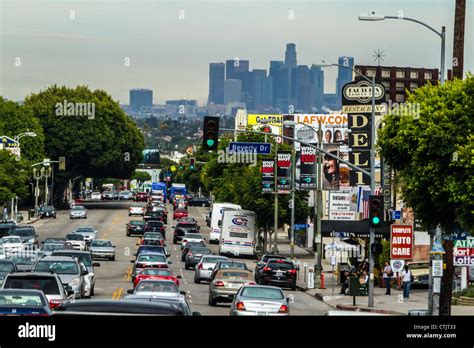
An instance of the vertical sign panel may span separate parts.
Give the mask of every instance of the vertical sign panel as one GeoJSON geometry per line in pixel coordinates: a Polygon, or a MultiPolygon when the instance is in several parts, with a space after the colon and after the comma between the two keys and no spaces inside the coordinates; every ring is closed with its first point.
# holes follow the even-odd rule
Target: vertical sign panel
{"type": "Polygon", "coordinates": [[[390,259],[398,259],[409,260],[413,258],[413,226],[409,225],[397,225],[393,224],[391,227],[390,252],[390,259]]]}
{"type": "Polygon", "coordinates": [[[317,153],[316,149],[305,145],[301,145],[300,150],[300,188],[310,190],[317,188],[317,153]]]}
{"type": "Polygon", "coordinates": [[[262,163],[262,192],[267,193],[271,192],[270,193],[274,191],[275,182],[274,175],[275,161],[273,160],[263,160],[262,163]]]}
{"type": "Polygon", "coordinates": [[[277,152],[277,190],[291,190],[291,181],[292,177],[291,172],[292,172],[291,163],[291,156],[292,156],[291,152],[277,152]]]}

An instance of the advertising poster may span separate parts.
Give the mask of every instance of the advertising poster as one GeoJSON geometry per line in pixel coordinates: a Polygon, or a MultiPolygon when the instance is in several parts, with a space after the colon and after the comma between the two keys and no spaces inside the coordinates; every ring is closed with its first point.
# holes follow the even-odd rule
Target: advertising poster
{"type": "Polygon", "coordinates": [[[304,189],[311,190],[317,188],[317,153],[316,149],[308,146],[303,145],[300,147],[299,158],[299,185],[300,189],[304,189]]]}
{"type": "Polygon", "coordinates": [[[262,160],[262,170],[261,168],[262,176],[262,192],[267,193],[271,192],[270,193],[274,191],[275,182],[274,175],[274,171],[275,161],[273,160],[262,160]]]}
{"type": "Polygon", "coordinates": [[[282,135],[282,123],[283,117],[279,114],[268,115],[270,114],[248,114],[247,119],[247,126],[252,130],[257,131],[261,131],[278,135],[282,135]]]}
{"type": "Polygon", "coordinates": [[[291,163],[291,156],[292,156],[291,152],[282,152],[277,152],[277,190],[291,190],[291,181],[292,177],[291,172],[292,172],[291,163]]]}

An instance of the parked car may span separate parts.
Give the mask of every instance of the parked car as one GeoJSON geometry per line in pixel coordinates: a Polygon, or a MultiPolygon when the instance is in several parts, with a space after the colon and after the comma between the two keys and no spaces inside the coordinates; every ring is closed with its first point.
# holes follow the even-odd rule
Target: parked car
{"type": "Polygon", "coordinates": [[[68,301],[70,296],[74,294],[73,290],[70,286],[64,287],[62,284],[58,274],[47,272],[31,272],[27,273],[17,273],[9,274],[4,281],[3,289],[30,289],[41,290],[45,295],[49,303],[49,307],[53,309],[57,308],[59,305],[68,301]]]}
{"type": "Polygon", "coordinates": [[[295,265],[292,261],[285,259],[269,259],[264,267],[263,267],[259,277],[259,284],[264,285],[276,285],[284,287],[290,287],[294,291],[296,290],[296,286],[297,270],[295,265]]]}
{"type": "Polygon", "coordinates": [[[202,280],[208,281],[210,280],[211,274],[214,267],[219,261],[225,261],[229,259],[225,256],[211,255],[203,255],[200,259],[198,263],[195,267],[194,282],[199,284],[202,280]]]}
{"type": "Polygon", "coordinates": [[[196,197],[191,200],[188,200],[188,205],[191,206],[195,206],[210,207],[211,203],[209,199],[204,197],[196,197]]]}
{"type": "Polygon", "coordinates": [[[3,283],[3,282],[7,275],[13,273],[18,272],[16,265],[12,260],[8,259],[3,259],[1,260],[0,261],[0,287],[3,283]]]}
{"type": "Polygon", "coordinates": [[[66,235],[66,240],[70,242],[75,250],[85,250],[86,248],[86,241],[84,235],[76,233],[71,233],[66,235]]]}
{"type": "Polygon", "coordinates": [[[89,249],[89,250],[91,254],[92,258],[104,258],[108,259],[112,261],[115,261],[115,246],[113,245],[112,244],[110,240],[100,239],[96,239],[91,242],[89,249]]]}
{"type": "Polygon", "coordinates": [[[39,214],[41,219],[42,219],[46,217],[51,217],[56,218],[56,209],[53,207],[55,206],[44,206],[39,209],[39,214]]]}
{"type": "Polygon", "coordinates": [[[0,239],[0,243],[5,252],[7,256],[10,254],[19,252],[23,250],[23,244],[22,239],[18,236],[6,236],[0,239]]]}
{"type": "Polygon", "coordinates": [[[145,230],[145,221],[139,220],[132,220],[128,222],[126,225],[126,236],[128,236],[140,234],[144,234],[145,230]]]}
{"type": "Polygon", "coordinates": [[[70,219],[84,218],[85,220],[87,217],[87,209],[83,206],[78,205],[76,206],[71,207],[69,217],[70,215],[70,219]]]}
{"type": "Polygon", "coordinates": [[[212,255],[212,253],[210,249],[206,247],[198,246],[192,246],[186,254],[185,259],[185,269],[187,269],[194,268],[199,261],[202,256],[205,255],[212,255]]]}
{"type": "Polygon", "coordinates": [[[285,259],[285,256],[281,255],[273,254],[263,254],[262,257],[256,260],[256,266],[254,271],[255,281],[258,283],[261,276],[262,269],[263,269],[268,261],[268,260],[273,259],[285,259]]]}
{"type": "Polygon", "coordinates": [[[414,280],[412,283],[412,286],[419,287],[425,287],[429,286],[429,269],[430,271],[429,261],[413,261],[409,262],[406,263],[410,267],[409,268],[412,273],[414,280]]]}
{"type": "Polygon", "coordinates": [[[0,289],[0,315],[33,316],[50,316],[53,315],[49,306],[48,300],[42,291],[30,289],[0,289]]]}
{"type": "Polygon", "coordinates": [[[134,263],[132,273],[132,283],[136,276],[140,274],[146,268],[168,268],[168,265],[171,264],[171,261],[168,261],[166,255],[154,253],[142,253],[137,255],[136,260],[132,260],[129,262],[134,263]]]}
{"type": "Polygon", "coordinates": [[[129,216],[136,215],[138,215],[143,216],[145,213],[145,208],[142,204],[138,204],[134,203],[136,204],[132,204],[129,209],[129,216]]]}
{"type": "Polygon", "coordinates": [[[216,306],[220,302],[231,302],[241,286],[246,285],[255,284],[253,278],[252,272],[247,270],[225,269],[220,269],[216,274],[209,287],[209,306],[216,306]]]}
{"type": "Polygon", "coordinates": [[[98,231],[93,227],[91,226],[81,226],[72,231],[72,233],[77,234],[81,234],[83,235],[87,245],[88,245],[92,242],[91,241],[97,238],[98,231]]]}
{"type": "Polygon", "coordinates": [[[180,297],[187,294],[185,291],[180,291],[177,285],[173,281],[169,280],[161,280],[145,279],[138,283],[136,287],[132,289],[127,290],[127,293],[137,295],[142,295],[164,297],[180,297]]]}
{"type": "Polygon", "coordinates": [[[179,208],[175,210],[173,214],[173,220],[175,220],[184,217],[188,217],[188,213],[186,209],[182,208],[179,208]]]}
{"type": "Polygon", "coordinates": [[[243,285],[238,291],[232,303],[230,311],[230,316],[287,316],[290,314],[289,305],[289,298],[285,298],[283,291],[278,287],[254,285],[243,285]]]}
{"type": "Polygon", "coordinates": [[[93,296],[95,291],[95,279],[96,281],[95,272],[95,267],[100,267],[100,263],[94,262],[91,255],[89,251],[67,250],[62,250],[58,251],[54,251],[52,256],[67,256],[75,258],[87,268],[88,273],[86,276],[86,280],[88,277],[88,282],[86,282],[85,296],[88,297],[93,296]]]}
{"type": "Polygon", "coordinates": [[[39,242],[38,238],[39,236],[36,232],[33,226],[16,226],[10,229],[10,235],[12,236],[16,236],[20,237],[25,246],[37,247],[39,246],[39,242]]]}
{"type": "Polygon", "coordinates": [[[145,279],[160,280],[158,279],[165,280],[172,280],[179,288],[179,279],[181,279],[181,275],[175,276],[171,269],[161,268],[145,268],[140,274],[136,276],[133,282],[135,288],[137,284],[141,281],[145,279]]]}
{"type": "Polygon", "coordinates": [[[118,200],[131,200],[132,198],[132,193],[129,191],[123,191],[119,192],[118,196],[118,200]]]}
{"type": "Polygon", "coordinates": [[[35,265],[34,272],[48,272],[57,274],[61,280],[61,283],[65,286],[69,285],[74,292],[75,298],[85,298],[85,276],[87,273],[83,271],[77,259],[69,256],[47,256],[40,259],[35,265]]]}
{"type": "Polygon", "coordinates": [[[102,194],[100,192],[96,191],[95,193],[94,191],[91,195],[91,200],[102,200],[102,194]]]}
{"type": "Polygon", "coordinates": [[[199,242],[203,244],[204,244],[205,241],[203,236],[201,234],[195,233],[186,233],[182,238],[181,245],[181,249],[183,249],[187,242],[199,242]]]}
{"type": "Polygon", "coordinates": [[[173,243],[176,244],[182,241],[183,236],[187,233],[199,233],[198,225],[195,223],[187,221],[179,221],[176,226],[173,226],[174,230],[173,235],[173,243]]]}

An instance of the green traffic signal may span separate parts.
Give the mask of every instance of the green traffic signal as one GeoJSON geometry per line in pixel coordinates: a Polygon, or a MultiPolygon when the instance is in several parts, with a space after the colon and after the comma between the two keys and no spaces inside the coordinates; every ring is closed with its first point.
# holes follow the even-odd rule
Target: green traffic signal
{"type": "Polygon", "coordinates": [[[372,224],[374,225],[378,225],[380,222],[380,218],[378,217],[373,217],[372,220],[372,224]]]}
{"type": "Polygon", "coordinates": [[[212,139],[208,139],[207,141],[207,145],[210,147],[212,147],[214,144],[214,140],[212,139]]]}

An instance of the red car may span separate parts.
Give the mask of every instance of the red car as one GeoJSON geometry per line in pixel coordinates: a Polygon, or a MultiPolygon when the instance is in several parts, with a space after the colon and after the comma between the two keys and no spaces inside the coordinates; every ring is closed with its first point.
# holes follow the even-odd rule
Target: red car
{"type": "Polygon", "coordinates": [[[169,269],[157,268],[146,268],[138,275],[134,278],[133,283],[134,289],[140,281],[145,279],[162,280],[172,280],[179,288],[179,279],[181,279],[181,276],[174,276],[173,272],[169,269]]]}
{"type": "Polygon", "coordinates": [[[173,214],[173,220],[179,219],[184,217],[188,217],[188,212],[183,208],[179,208],[175,210],[173,214]]]}
{"type": "Polygon", "coordinates": [[[147,202],[148,200],[148,194],[145,192],[140,192],[138,193],[137,193],[134,199],[136,201],[142,201],[147,202]]]}

